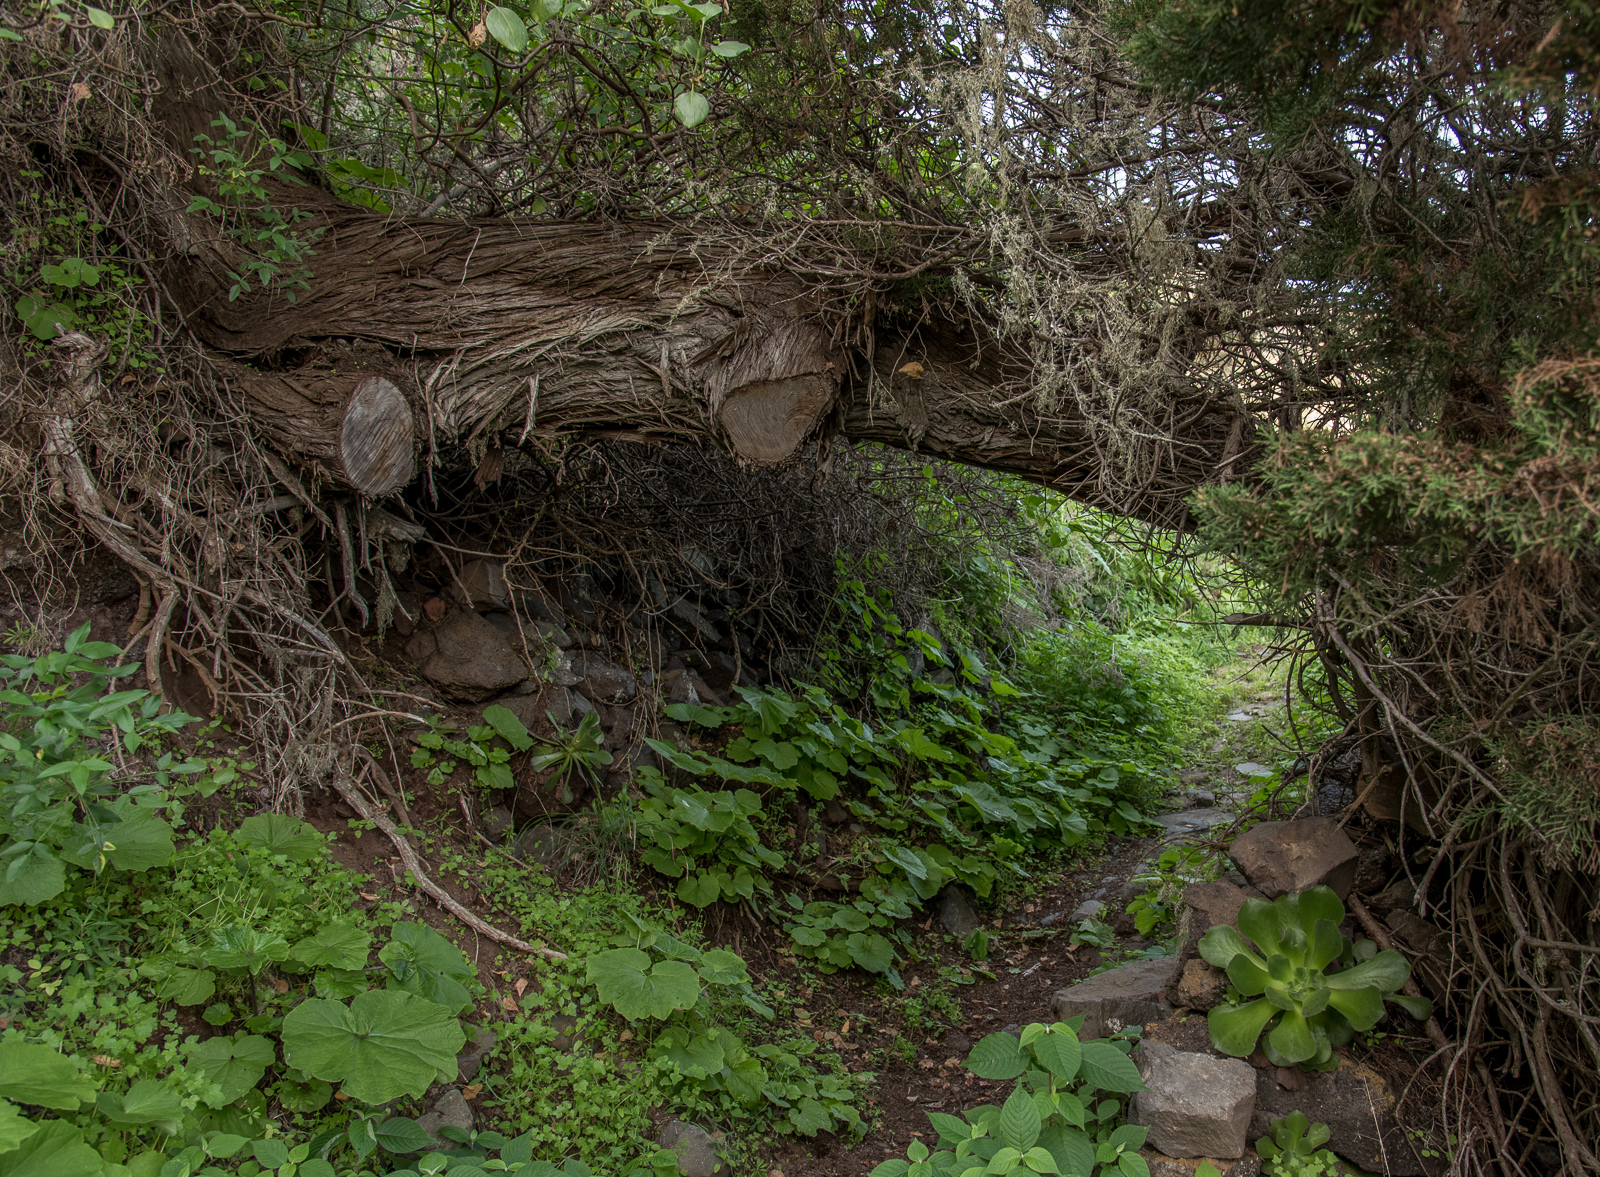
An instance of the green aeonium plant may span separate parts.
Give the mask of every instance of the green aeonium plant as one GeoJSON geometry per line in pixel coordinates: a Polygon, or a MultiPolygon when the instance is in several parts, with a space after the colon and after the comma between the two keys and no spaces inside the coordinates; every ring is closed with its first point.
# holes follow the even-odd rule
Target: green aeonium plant
{"type": "Polygon", "coordinates": [[[1384,1001],[1393,1002],[1419,1021],[1430,1016],[1430,1001],[1398,993],[1411,974],[1408,962],[1394,949],[1379,952],[1371,941],[1351,941],[1338,930],[1346,909],[1332,889],[1321,886],[1271,902],[1249,898],[1240,910],[1237,930],[1228,925],[1213,926],[1199,942],[1202,958],[1227,972],[1231,985],[1228,1002],[1209,1011],[1208,1023],[1213,1042],[1224,1053],[1238,1057],[1250,1056],[1259,1039],[1268,1058],[1278,1066],[1304,1065],[1321,1071],[1334,1068],[1333,1047],[1347,1043],[1355,1032],[1369,1029],[1384,1016],[1384,1001]]]}

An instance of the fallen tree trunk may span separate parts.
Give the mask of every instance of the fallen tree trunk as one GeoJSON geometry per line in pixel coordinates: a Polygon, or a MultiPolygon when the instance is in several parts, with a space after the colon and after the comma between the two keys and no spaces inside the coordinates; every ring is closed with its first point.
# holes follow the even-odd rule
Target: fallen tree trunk
{"type": "Polygon", "coordinates": [[[1181,527],[1186,493],[1209,478],[1238,430],[1235,413],[1201,402],[1173,416],[1179,430],[1166,445],[1166,458],[1132,480],[1116,477],[1111,454],[1070,405],[1047,415],[1033,406],[1028,357],[976,321],[926,312],[909,328],[884,315],[829,316],[801,283],[767,271],[738,244],[690,240],[664,225],[398,221],[338,207],[325,211],[311,286],[293,305],[273,294],[225,300],[225,265],[193,262],[174,279],[193,329],[220,354],[218,369],[270,441],[331,481],[378,498],[410,482],[414,451],[431,463],[448,444],[475,450],[563,434],[721,445],[751,465],[788,462],[811,440],[867,439],[1007,472],[1152,522],[1181,527]]]}

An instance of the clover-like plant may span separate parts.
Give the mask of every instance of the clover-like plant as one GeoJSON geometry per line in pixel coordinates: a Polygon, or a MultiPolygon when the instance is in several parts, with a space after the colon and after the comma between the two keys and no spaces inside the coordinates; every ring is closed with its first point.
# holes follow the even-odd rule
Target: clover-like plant
{"type": "Polygon", "coordinates": [[[1255,1145],[1256,1152],[1266,1163],[1265,1172],[1274,1177],[1321,1177],[1338,1172],[1338,1161],[1331,1152],[1321,1149],[1331,1136],[1330,1126],[1322,1123],[1311,1123],[1301,1111],[1294,1111],[1287,1116],[1270,1120],[1271,1135],[1259,1138],[1255,1145]]]}
{"type": "Polygon", "coordinates": [[[1346,909],[1332,889],[1321,886],[1275,900],[1247,899],[1239,913],[1238,930],[1224,924],[1211,928],[1199,943],[1202,958],[1227,972],[1231,984],[1228,1002],[1209,1011],[1208,1024],[1214,1044],[1227,1055],[1247,1057],[1260,1041],[1268,1058],[1278,1066],[1303,1065],[1327,1071],[1337,1065],[1331,1052],[1384,1017],[1384,1001],[1392,1002],[1420,1021],[1433,1010],[1430,1001],[1397,993],[1409,978],[1410,965],[1397,950],[1378,951],[1371,941],[1352,942],[1338,930],[1346,909]]]}

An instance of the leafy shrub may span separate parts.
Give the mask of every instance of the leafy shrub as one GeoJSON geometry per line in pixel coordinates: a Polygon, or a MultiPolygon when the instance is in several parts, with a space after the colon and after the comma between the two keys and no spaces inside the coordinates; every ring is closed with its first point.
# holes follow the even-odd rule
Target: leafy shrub
{"type": "Polygon", "coordinates": [[[0,655],[0,865],[0,904],[39,904],[63,892],[69,864],[96,873],[109,869],[142,873],[171,861],[174,829],[161,813],[181,819],[181,797],[209,795],[233,777],[232,768],[209,772],[207,762],[163,751],[120,770],[96,744],[117,742],[128,756],[157,751],[163,741],[197,719],[181,712],[160,713],[160,700],[143,690],[109,691],[112,680],[132,674],[136,666],[107,666],[122,650],[108,643],[89,642],[87,623],[67,638],[62,649],[39,656],[0,655]]]}
{"type": "Polygon", "coordinates": [[[1371,941],[1352,942],[1338,930],[1346,911],[1333,890],[1320,886],[1270,902],[1248,898],[1239,912],[1238,931],[1227,925],[1213,926],[1199,942],[1202,958],[1227,972],[1231,984],[1227,1002],[1209,1011],[1208,1023],[1214,1045],[1235,1058],[1249,1056],[1260,1039],[1268,1058],[1279,1067],[1307,1064],[1316,1069],[1331,1069],[1337,1065],[1331,1050],[1382,1019],[1385,1001],[1393,1002],[1421,1021],[1431,1015],[1431,1002],[1397,992],[1409,978],[1410,964],[1394,949],[1378,952],[1371,941]]]}
{"type": "Polygon", "coordinates": [[[916,1141],[908,1147],[906,1159],[889,1159],[872,1170],[872,1177],[931,1177],[935,1174],[1066,1174],[1083,1177],[1116,1173],[1129,1177],[1149,1177],[1148,1165],[1138,1153],[1146,1138],[1146,1129],[1122,1122],[1123,1102],[1114,1097],[1145,1089],[1128,1054],[1130,1043],[1121,1039],[1078,1040],[1081,1017],[1066,1022],[1028,1025],[1018,1036],[996,1032],[979,1041],[967,1058],[967,1068],[983,1079],[1021,1079],[1003,1105],[972,1108],[961,1117],[944,1113],[927,1113],[939,1136],[937,1152],[916,1141]]]}
{"type": "Polygon", "coordinates": [[[1321,1123],[1311,1124],[1303,1113],[1295,1111],[1284,1117],[1270,1119],[1271,1134],[1256,1140],[1255,1151],[1266,1163],[1264,1171],[1271,1177],[1332,1177],[1340,1171],[1339,1162],[1334,1155],[1321,1147],[1332,1136],[1329,1127],[1321,1123]]]}

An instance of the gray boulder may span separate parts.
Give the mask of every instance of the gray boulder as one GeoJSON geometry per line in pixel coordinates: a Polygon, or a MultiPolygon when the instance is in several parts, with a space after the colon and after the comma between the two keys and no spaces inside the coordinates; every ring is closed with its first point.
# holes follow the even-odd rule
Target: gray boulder
{"type": "Polygon", "coordinates": [[[1233,814],[1213,808],[1196,808],[1161,815],[1153,819],[1165,828],[1164,840],[1170,841],[1206,830],[1214,826],[1226,824],[1233,820],[1233,814]]]}
{"type": "Polygon", "coordinates": [[[1348,896],[1355,879],[1358,851],[1334,818],[1321,817],[1284,822],[1262,822],[1239,836],[1232,845],[1229,856],[1257,888],[1268,898],[1299,892],[1317,885],[1328,885],[1343,900],[1348,896]]]}
{"type": "Polygon", "coordinates": [[[1076,924],[1085,919],[1102,919],[1107,910],[1107,906],[1102,900],[1090,898],[1079,903],[1070,916],[1070,922],[1076,924]]]}
{"type": "Polygon", "coordinates": [[[1135,961],[1075,984],[1058,992],[1052,1002],[1054,1019],[1060,1021],[1080,1015],[1084,1017],[1080,1038],[1099,1038],[1116,1033],[1129,1025],[1142,1025],[1159,1019],[1172,1009],[1162,1001],[1162,993],[1174,975],[1176,963],[1171,956],[1135,961]]]}
{"type": "Polygon", "coordinates": [[[637,682],[629,671],[598,654],[590,652],[574,655],[572,659],[572,673],[579,679],[578,684],[586,695],[596,702],[616,704],[630,702],[637,694],[637,682]]]}
{"type": "MultiPolygon", "coordinates": [[[[941,925],[947,933],[962,940],[985,923],[976,906],[976,895],[966,884],[954,883],[944,888],[939,897],[938,916],[941,925]]],[[[824,820],[829,819],[825,810],[824,820]]]]}
{"type": "Polygon", "coordinates": [[[466,702],[477,702],[516,685],[529,677],[529,668],[502,631],[475,612],[450,615],[436,630],[416,634],[407,645],[407,655],[420,661],[419,673],[450,698],[466,702]]]}
{"type": "Polygon", "coordinates": [[[498,562],[479,559],[465,564],[459,574],[458,580],[452,583],[447,590],[449,597],[462,608],[468,610],[490,610],[507,611],[511,608],[512,596],[504,575],[503,566],[498,562]]]}
{"type": "Polygon", "coordinates": [[[474,1117],[470,1105],[458,1088],[452,1086],[445,1089],[434,1104],[432,1109],[416,1121],[437,1145],[444,1148],[460,1147],[457,1143],[439,1135],[439,1130],[445,1126],[455,1127],[470,1133],[474,1127],[474,1117]]]}
{"type": "Polygon", "coordinates": [[[682,1177],[722,1177],[730,1171],[728,1166],[721,1158],[715,1143],[708,1133],[696,1125],[673,1119],[663,1128],[657,1139],[659,1147],[678,1152],[678,1168],[682,1177]]]}
{"type": "Polygon", "coordinates": [[[1218,1058],[1209,1054],[1182,1052],[1162,1042],[1142,1043],[1136,1060],[1147,1089],[1133,1096],[1131,1121],[1149,1129],[1148,1145],[1167,1156],[1181,1158],[1214,1157],[1236,1159],[1245,1155],[1257,1085],[1256,1071],[1243,1060],[1218,1058]]]}
{"type": "Polygon", "coordinates": [[[462,1083],[470,1083],[476,1075],[485,1057],[491,1052],[497,1041],[497,1035],[491,1030],[482,1027],[457,1057],[458,1071],[458,1081],[462,1083]]]}

